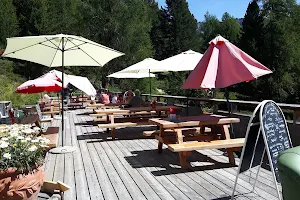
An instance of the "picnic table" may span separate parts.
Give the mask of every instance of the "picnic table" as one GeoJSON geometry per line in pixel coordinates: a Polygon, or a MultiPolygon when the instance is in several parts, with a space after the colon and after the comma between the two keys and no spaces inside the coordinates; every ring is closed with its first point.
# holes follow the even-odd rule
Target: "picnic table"
{"type": "Polygon", "coordinates": [[[111,129],[112,138],[114,139],[115,137],[115,128],[132,126],[143,125],[149,124],[149,119],[155,117],[161,117],[163,111],[168,112],[171,108],[174,109],[180,109],[180,107],[172,106],[156,106],[156,108],[148,107],[133,107],[127,108],[109,109],[105,109],[95,110],[96,114],[90,114],[90,116],[95,117],[106,117],[106,119],[105,124],[99,124],[98,127],[101,128],[107,128],[107,132],[111,129]],[[123,117],[115,118],[116,115],[123,115],[123,117]]]}
{"type": "Polygon", "coordinates": [[[88,104],[87,108],[95,109],[99,108],[110,107],[117,107],[124,106],[128,106],[128,104],[124,103],[114,103],[104,104],[100,103],[97,103],[93,104],[88,104]]]}
{"type": "Polygon", "coordinates": [[[228,128],[229,124],[241,122],[239,118],[230,118],[218,115],[201,115],[199,116],[193,116],[181,117],[180,119],[172,120],[165,118],[166,119],[161,118],[149,119],[150,123],[159,127],[159,133],[155,137],[158,141],[158,152],[162,154],[162,147],[165,143],[171,151],[179,153],[180,164],[182,168],[187,168],[191,165],[186,161],[187,158],[193,150],[210,149],[217,149],[226,148],[228,155],[230,164],[235,164],[234,156],[233,151],[243,146],[244,142],[244,138],[231,139],[228,128]],[[190,134],[189,131],[187,135],[183,132],[188,128],[192,128],[193,127],[200,127],[200,134],[190,134]],[[205,128],[214,126],[219,127],[220,132],[214,132],[206,133],[205,128]],[[165,131],[171,129],[175,131],[172,133],[165,131]]]}

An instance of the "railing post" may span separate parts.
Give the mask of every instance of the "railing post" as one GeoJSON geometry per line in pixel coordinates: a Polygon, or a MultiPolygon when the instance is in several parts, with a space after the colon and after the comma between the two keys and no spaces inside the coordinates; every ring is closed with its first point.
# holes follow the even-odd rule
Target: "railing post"
{"type": "Polygon", "coordinates": [[[189,115],[189,98],[187,96],[187,104],[186,108],[187,110],[186,111],[188,117],[189,115]]]}

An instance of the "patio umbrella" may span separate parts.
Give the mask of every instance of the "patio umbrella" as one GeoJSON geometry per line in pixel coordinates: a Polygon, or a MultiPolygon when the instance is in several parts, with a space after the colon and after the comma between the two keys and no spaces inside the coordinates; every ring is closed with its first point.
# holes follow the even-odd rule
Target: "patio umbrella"
{"type": "MultiPolygon", "coordinates": [[[[95,96],[96,94],[96,90],[87,78],[87,77],[78,76],[66,74],[64,72],[64,88],[65,88],[70,84],[74,86],[85,93],[90,96],[95,96]]],[[[41,76],[42,77],[46,77],[54,80],[61,81],[62,77],[62,72],[61,72],[57,70],[52,70],[47,73],[41,76]]]]}
{"type": "Polygon", "coordinates": [[[199,62],[184,83],[182,88],[187,89],[212,88],[224,88],[231,85],[242,82],[253,80],[261,76],[272,73],[272,71],[254,59],[237,47],[221,36],[218,36],[210,42],[210,45],[199,62]]]}
{"type": "Polygon", "coordinates": [[[147,58],[143,60],[122,70],[117,73],[124,73],[124,75],[118,75],[116,76],[122,77],[126,76],[125,75],[126,72],[128,77],[129,76],[128,73],[136,74],[131,76],[133,77],[135,76],[137,77],[142,75],[140,74],[146,75],[144,74],[148,74],[149,79],[150,91],[150,95],[151,93],[151,72],[164,72],[160,69],[153,69],[150,67],[159,62],[159,61],[156,60],[152,58],[147,58]],[[138,75],[139,74],[141,75],[138,75]]]}
{"type": "Polygon", "coordinates": [[[68,75],[64,73],[64,74],[60,71],[56,70],[52,70],[50,71],[45,74],[39,77],[43,77],[59,81],[61,82],[62,80],[62,76],[64,76],[64,88],[68,86],[66,85],[68,85],[70,81],[69,79],[69,75],[68,75]]]}
{"type": "MultiPolygon", "coordinates": [[[[7,39],[7,46],[2,56],[29,61],[50,67],[62,67],[62,85],[64,85],[64,66],[102,66],[111,60],[124,54],[120,52],[94,42],[79,36],[60,34],[56,35],[29,36],[25,37],[16,37],[7,39]]],[[[55,153],[63,153],[75,150],[71,148],[63,148],[55,153]]],[[[64,139],[63,135],[64,129],[64,122],[63,111],[62,113],[62,143],[64,147],[64,139]]],[[[64,97],[64,91],[62,93],[64,97]]]]}
{"type": "MultiPolygon", "coordinates": [[[[155,70],[163,69],[165,71],[171,71],[175,72],[182,71],[190,71],[194,70],[194,69],[199,61],[200,61],[203,55],[202,53],[196,52],[192,50],[188,50],[188,51],[183,52],[174,56],[167,58],[151,66],[151,69],[155,70]]],[[[153,72],[152,70],[150,71],[153,72]]]]}
{"type": "Polygon", "coordinates": [[[62,87],[62,84],[59,82],[58,81],[47,78],[38,78],[36,79],[27,81],[20,85],[16,90],[17,93],[23,93],[28,94],[46,92],[57,92],[61,91],[62,87]]]}
{"type": "MultiPolygon", "coordinates": [[[[124,73],[121,71],[117,72],[116,72],[107,76],[107,77],[112,78],[144,78],[149,77],[149,73],[124,73]]],[[[155,77],[155,74],[150,73],[150,77],[155,77]]]]}
{"type": "MultiPolygon", "coordinates": [[[[210,45],[199,62],[184,83],[182,87],[184,89],[197,89],[201,88],[205,89],[218,88],[225,88],[229,86],[238,83],[253,80],[261,76],[272,73],[272,71],[254,59],[237,47],[221,36],[218,36],[211,41],[210,40],[210,45]]],[[[228,110],[231,115],[231,110],[229,107],[229,98],[228,91],[225,89],[225,96],[227,100],[228,110]]]]}

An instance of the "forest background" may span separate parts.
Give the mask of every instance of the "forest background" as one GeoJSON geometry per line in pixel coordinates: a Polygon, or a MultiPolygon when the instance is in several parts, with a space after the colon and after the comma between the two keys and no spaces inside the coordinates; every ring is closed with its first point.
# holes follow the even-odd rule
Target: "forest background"
{"type": "MultiPolygon", "coordinates": [[[[294,103],[300,103],[300,7],[295,0],[254,0],[249,2],[242,24],[233,16],[226,12],[220,21],[213,13],[204,13],[205,19],[200,24],[191,13],[186,0],[166,0],[166,6],[160,8],[154,0],[0,0],[0,49],[6,49],[6,38],[16,36],[47,35],[60,33],[78,35],[125,53],[125,56],[113,60],[103,67],[67,67],[66,73],[88,77],[96,89],[101,85],[116,91],[121,91],[125,89],[139,89],[144,93],[149,93],[148,79],[107,79],[107,75],[125,68],[148,57],[161,60],[190,49],[203,53],[208,47],[209,41],[219,34],[226,38],[241,49],[273,71],[274,73],[250,82],[237,84],[229,88],[233,98],[259,101],[265,99],[272,99],[279,102],[294,103]]],[[[21,95],[15,93],[15,89],[24,81],[38,77],[52,69],[40,65],[23,61],[2,59],[0,61],[0,100],[11,100],[17,106],[37,100],[37,95],[21,95]]],[[[222,90],[215,90],[212,94],[202,90],[182,90],[180,87],[190,72],[157,73],[157,77],[152,79],[152,92],[157,93],[161,90],[170,95],[186,95],[200,97],[216,97],[223,98],[222,90]]]]}

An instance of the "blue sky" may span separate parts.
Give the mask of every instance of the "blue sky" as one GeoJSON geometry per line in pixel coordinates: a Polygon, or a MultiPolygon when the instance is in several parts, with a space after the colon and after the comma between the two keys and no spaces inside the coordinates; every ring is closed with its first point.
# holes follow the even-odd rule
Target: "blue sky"
{"type": "MultiPolygon", "coordinates": [[[[187,0],[191,12],[199,22],[204,20],[204,15],[207,11],[211,14],[212,14],[216,15],[220,20],[225,11],[237,18],[241,18],[244,17],[247,8],[249,3],[252,0],[187,0]]],[[[158,2],[159,6],[165,6],[165,0],[155,0],[158,2]]],[[[297,0],[299,4],[300,0],[297,0]]]]}

